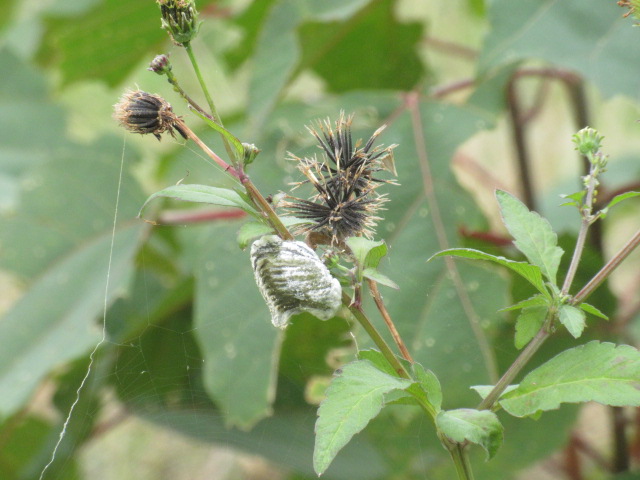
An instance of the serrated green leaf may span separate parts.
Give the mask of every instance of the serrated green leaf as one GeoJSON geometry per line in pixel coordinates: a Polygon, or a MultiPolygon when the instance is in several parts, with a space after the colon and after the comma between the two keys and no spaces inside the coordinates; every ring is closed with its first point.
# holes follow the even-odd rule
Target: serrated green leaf
{"type": "Polygon", "coordinates": [[[414,388],[417,386],[426,394],[426,399],[434,408],[436,412],[441,410],[443,397],[440,382],[434,373],[430,370],[426,369],[419,363],[414,363],[412,366],[413,377],[418,381],[417,385],[413,385],[406,390],[415,394],[414,388]]]}
{"type": "Polygon", "coordinates": [[[497,452],[503,441],[503,428],[497,417],[493,412],[486,410],[462,409],[455,410],[440,411],[436,418],[436,425],[441,432],[448,437],[458,443],[465,441],[480,445],[487,452],[487,459],[492,458],[497,452]]]}
{"type": "Polygon", "coordinates": [[[498,311],[508,311],[519,310],[525,308],[532,307],[549,306],[549,300],[542,295],[538,294],[526,299],[508,307],[506,307],[498,311]]]}
{"type": "Polygon", "coordinates": [[[590,314],[603,319],[605,320],[609,320],[609,317],[607,316],[598,309],[592,305],[584,302],[577,306],[584,311],[590,314]]]}
{"type": "Polygon", "coordinates": [[[630,191],[632,192],[626,192],[622,194],[616,195],[601,211],[601,218],[605,218],[611,208],[617,204],[627,199],[636,197],[640,196],[640,192],[630,191]]]}
{"type": "Polygon", "coordinates": [[[381,273],[377,270],[372,268],[366,268],[363,272],[363,277],[367,278],[374,281],[379,284],[384,285],[397,290],[399,287],[396,283],[385,275],[381,273]]]}
{"type": "Polygon", "coordinates": [[[512,415],[520,417],[531,415],[537,412],[556,409],[563,403],[575,403],[593,401],[612,406],[640,406],[640,352],[632,346],[592,341],[584,345],[564,351],[528,374],[516,389],[504,396],[500,403],[505,410],[512,415]]]}
{"type": "Polygon", "coordinates": [[[346,242],[354,255],[357,264],[361,269],[372,268],[377,268],[380,261],[387,253],[387,247],[384,241],[373,241],[363,237],[351,237],[346,240],[346,242]]]}
{"type": "Polygon", "coordinates": [[[545,306],[535,306],[533,307],[524,308],[518,317],[516,323],[515,344],[516,348],[521,349],[533,338],[543,325],[549,308],[545,306]]]}
{"type": "Polygon", "coordinates": [[[531,212],[520,200],[505,191],[497,190],[496,196],[499,203],[504,223],[514,239],[514,245],[526,256],[530,263],[539,267],[542,273],[554,284],[556,283],[556,276],[560,261],[564,252],[557,244],[557,235],[553,231],[548,221],[535,212],[531,212]]]}
{"type": "Polygon", "coordinates": [[[314,450],[314,469],[319,476],[327,469],[336,455],[350,440],[354,435],[362,430],[380,411],[384,405],[384,395],[394,390],[403,390],[411,385],[411,381],[392,376],[379,370],[376,366],[367,360],[357,360],[344,366],[341,371],[333,380],[327,391],[327,396],[318,409],[318,418],[316,424],[316,440],[314,450]]]}
{"type": "Polygon", "coordinates": [[[548,292],[543,282],[541,272],[539,267],[525,262],[517,262],[500,256],[496,256],[474,249],[457,248],[455,249],[449,249],[438,253],[432,256],[428,261],[434,258],[444,256],[454,256],[464,258],[490,261],[508,268],[521,276],[532,284],[540,292],[548,296],[548,292]]]}
{"type": "Polygon", "coordinates": [[[561,305],[558,311],[558,316],[559,320],[567,329],[574,338],[579,338],[581,335],[585,327],[585,315],[583,311],[575,307],[568,305],[561,305]]]}
{"type": "Polygon", "coordinates": [[[366,360],[370,362],[377,367],[381,371],[393,376],[398,376],[398,374],[380,351],[373,349],[367,349],[358,351],[358,358],[362,360],[366,360]]]}
{"type": "Polygon", "coordinates": [[[177,199],[184,201],[239,208],[244,211],[254,216],[258,217],[255,210],[244,197],[234,190],[204,185],[186,184],[181,184],[168,187],[149,196],[141,208],[138,216],[141,216],[146,206],[153,200],[160,197],[177,199]]]}

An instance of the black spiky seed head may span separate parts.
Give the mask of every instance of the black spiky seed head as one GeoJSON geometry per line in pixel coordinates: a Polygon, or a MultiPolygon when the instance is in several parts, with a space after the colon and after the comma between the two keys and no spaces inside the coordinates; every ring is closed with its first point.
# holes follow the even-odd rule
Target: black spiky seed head
{"type": "Polygon", "coordinates": [[[321,237],[328,237],[331,244],[339,244],[349,236],[363,236],[372,237],[377,223],[381,218],[376,215],[387,200],[384,195],[379,195],[375,190],[383,183],[394,183],[393,181],[383,180],[373,177],[374,173],[383,170],[388,170],[395,174],[392,151],[397,145],[392,145],[388,147],[374,146],[375,140],[385,127],[378,128],[363,147],[361,141],[353,142],[351,132],[352,116],[346,117],[342,111],[333,128],[329,119],[317,123],[317,128],[306,127],[318,141],[322,153],[319,157],[301,158],[289,153],[289,158],[297,163],[297,167],[307,179],[295,185],[310,183],[316,191],[310,199],[288,196],[283,205],[289,213],[308,222],[299,227],[299,231],[321,237]]]}
{"type": "Polygon", "coordinates": [[[392,145],[385,147],[380,145],[374,146],[376,139],[386,128],[385,124],[375,131],[363,146],[361,140],[354,142],[352,138],[351,128],[353,115],[346,116],[343,110],[333,127],[329,119],[317,122],[315,126],[307,126],[308,131],[316,138],[323,153],[329,161],[325,167],[327,175],[332,177],[331,181],[343,181],[356,182],[355,191],[359,193],[366,190],[371,179],[376,182],[391,183],[395,182],[372,177],[375,173],[385,169],[395,174],[393,155],[393,150],[397,145],[392,145]]]}
{"type": "Polygon", "coordinates": [[[161,134],[167,132],[175,137],[174,129],[177,130],[186,140],[187,136],[182,128],[180,119],[173,112],[170,104],[161,97],[157,95],[138,90],[126,92],[114,107],[114,112],[113,117],[126,129],[134,133],[143,134],[153,134],[159,141],[161,138],[161,134]]]}
{"type": "Polygon", "coordinates": [[[298,231],[309,233],[313,232],[323,234],[330,238],[331,244],[339,244],[347,238],[354,236],[361,236],[372,237],[377,223],[381,218],[376,215],[382,208],[387,199],[384,195],[378,195],[374,190],[380,185],[362,177],[363,168],[353,172],[353,176],[347,177],[327,170],[326,165],[315,158],[311,159],[307,158],[303,159],[298,158],[298,167],[315,189],[315,193],[309,200],[296,197],[288,196],[283,205],[293,216],[309,221],[300,227],[298,231]]]}
{"type": "Polygon", "coordinates": [[[168,32],[175,44],[182,46],[188,43],[197,35],[199,26],[198,18],[198,14],[193,0],[156,0],[160,7],[162,19],[162,28],[168,32]]]}

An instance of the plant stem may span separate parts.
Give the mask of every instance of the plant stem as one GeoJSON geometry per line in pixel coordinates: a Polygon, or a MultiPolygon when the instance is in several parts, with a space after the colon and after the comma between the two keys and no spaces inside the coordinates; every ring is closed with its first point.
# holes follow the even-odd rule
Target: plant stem
{"type": "Polygon", "coordinates": [[[580,213],[582,218],[580,229],[573,254],[561,292],[562,296],[568,294],[580,261],[589,228],[593,221],[592,215],[594,195],[595,188],[597,187],[597,167],[591,167],[589,174],[589,180],[586,191],[586,195],[584,203],[580,213]]]}
{"type": "Polygon", "coordinates": [[[202,76],[197,60],[195,56],[192,48],[190,42],[188,42],[183,44],[185,49],[194,69],[197,78],[203,91],[212,115],[215,122],[222,126],[222,123],[212,98],[202,76]]]}
{"type": "Polygon", "coordinates": [[[285,240],[291,240],[294,238],[281,221],[276,213],[270,205],[251,181],[249,177],[243,172],[240,166],[234,167],[228,164],[210,149],[181,119],[177,118],[175,122],[186,135],[190,139],[194,141],[210,158],[226,172],[235,177],[242,184],[253,203],[266,219],[279,236],[285,240]]]}
{"type": "Polygon", "coordinates": [[[513,138],[516,149],[516,157],[519,168],[520,177],[521,179],[524,202],[530,210],[535,210],[535,201],[531,176],[529,167],[531,163],[526,143],[523,120],[520,108],[516,85],[516,77],[514,76],[510,81],[507,87],[507,102],[513,138]]]}
{"type": "Polygon", "coordinates": [[[640,229],[634,235],[602,268],[574,297],[572,301],[573,304],[579,304],[589,296],[601,283],[605,281],[612,272],[640,243],[640,229]]]}
{"type": "MultiPolygon", "coordinates": [[[[202,89],[210,109],[213,120],[220,126],[224,127],[221,119],[218,113],[212,98],[202,76],[198,63],[191,46],[190,42],[183,43],[183,45],[191,62],[198,80],[202,89]]],[[[231,146],[223,135],[221,135],[225,148],[229,157],[233,161],[235,157],[231,146]]]]}
{"type": "Polygon", "coordinates": [[[468,456],[462,445],[458,443],[452,444],[446,441],[446,446],[449,452],[455,467],[459,480],[473,480],[474,478],[468,458],[468,456]]]}
{"type": "Polygon", "coordinates": [[[342,297],[343,303],[351,312],[380,350],[381,352],[400,377],[410,379],[411,377],[405,368],[395,355],[387,343],[370,321],[362,309],[363,308],[359,305],[352,304],[352,300],[347,294],[343,292],[342,297]]]}
{"type": "Polygon", "coordinates": [[[507,388],[544,342],[550,334],[549,327],[556,313],[554,308],[550,308],[543,326],[536,335],[522,351],[506,372],[503,375],[491,391],[482,401],[477,408],[478,410],[491,409],[503,392],[507,388]]]}
{"type": "Polygon", "coordinates": [[[415,363],[412,357],[395,326],[395,325],[388,312],[378,289],[377,284],[374,280],[367,280],[371,294],[377,307],[381,314],[395,342],[404,358],[411,363],[415,363]]]}

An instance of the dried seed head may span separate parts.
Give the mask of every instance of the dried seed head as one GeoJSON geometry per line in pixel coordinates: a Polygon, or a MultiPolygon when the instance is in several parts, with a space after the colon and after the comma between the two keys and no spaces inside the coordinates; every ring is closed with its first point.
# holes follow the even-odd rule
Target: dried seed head
{"type": "Polygon", "coordinates": [[[257,285],[269,308],[274,327],[285,328],[291,316],[304,312],[310,313],[322,320],[327,320],[335,316],[341,304],[341,287],[339,281],[333,277],[314,251],[302,241],[285,241],[273,234],[261,238],[253,243],[251,249],[251,260],[257,285]]]}
{"type": "Polygon", "coordinates": [[[160,7],[162,18],[162,28],[167,30],[176,45],[183,45],[190,42],[197,34],[199,26],[198,17],[198,13],[195,7],[193,0],[156,0],[160,7]]]}
{"type": "Polygon", "coordinates": [[[297,184],[311,183],[316,193],[308,200],[290,196],[283,206],[288,209],[291,214],[310,221],[300,227],[299,231],[324,235],[330,238],[331,244],[338,244],[348,237],[355,236],[373,236],[375,226],[380,217],[376,216],[387,199],[384,195],[380,195],[375,191],[381,184],[395,182],[374,178],[374,173],[383,170],[391,170],[394,174],[392,151],[396,144],[385,148],[372,145],[385,127],[377,129],[363,147],[360,141],[354,143],[351,136],[352,116],[346,117],[342,111],[334,129],[329,120],[317,123],[317,129],[308,126],[309,131],[318,141],[323,154],[320,158],[301,158],[289,153],[289,158],[297,162],[298,169],[305,175],[306,180],[297,184]]]}
{"type": "Polygon", "coordinates": [[[174,114],[170,105],[160,96],[142,91],[130,91],[125,93],[114,107],[114,112],[113,117],[125,128],[133,133],[146,134],[153,134],[159,141],[161,138],[161,134],[167,131],[175,138],[174,129],[177,130],[186,140],[187,136],[182,127],[179,118],[174,114]]]}

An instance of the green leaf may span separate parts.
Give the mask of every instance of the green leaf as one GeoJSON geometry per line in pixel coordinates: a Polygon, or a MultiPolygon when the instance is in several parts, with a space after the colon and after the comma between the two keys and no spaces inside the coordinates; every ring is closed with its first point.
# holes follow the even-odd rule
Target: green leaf
{"type": "Polygon", "coordinates": [[[49,64],[55,60],[61,69],[63,85],[85,79],[101,79],[111,86],[117,85],[137,66],[144,55],[151,55],[151,51],[159,49],[162,42],[166,40],[167,35],[159,26],[159,10],[155,2],[143,2],[132,4],[127,0],[109,0],[99,3],[92,9],[78,16],[51,19],[47,21],[45,35],[38,57],[42,63],[49,64]]]}
{"type": "Polygon", "coordinates": [[[247,429],[271,413],[277,378],[278,359],[280,354],[281,335],[271,326],[269,311],[256,286],[247,253],[238,249],[233,228],[220,224],[181,231],[180,241],[184,249],[183,256],[188,256],[189,268],[193,270],[196,280],[194,307],[194,333],[204,357],[204,367],[203,378],[205,389],[224,414],[224,422],[228,425],[247,429]],[[244,372],[240,377],[233,372],[244,372]]]}
{"type": "MultiPolygon", "coordinates": [[[[470,388],[478,393],[478,394],[482,399],[486,398],[493,389],[495,385],[477,385],[475,386],[471,386],[470,388]]],[[[504,391],[501,396],[503,396],[507,393],[517,388],[519,385],[509,385],[504,391]]]]}
{"type": "Polygon", "coordinates": [[[607,316],[598,309],[592,305],[583,302],[577,306],[584,311],[590,314],[603,319],[605,320],[609,320],[609,317],[607,316]]]}
{"type": "Polygon", "coordinates": [[[300,42],[296,35],[299,25],[306,20],[319,18],[324,20],[349,18],[358,9],[369,2],[366,0],[351,0],[347,3],[343,0],[326,0],[319,3],[315,0],[283,0],[276,3],[270,11],[257,40],[257,47],[252,60],[254,66],[249,88],[249,100],[252,127],[260,126],[281,95],[283,90],[295,77],[296,67],[300,53],[300,42]]]}
{"type": "Polygon", "coordinates": [[[514,244],[528,259],[531,264],[539,266],[544,275],[554,284],[556,283],[556,276],[560,260],[564,252],[557,244],[557,236],[553,231],[548,221],[535,212],[531,212],[520,200],[505,191],[497,190],[496,195],[505,225],[515,240],[514,244]]]}
{"type": "Polygon", "coordinates": [[[331,91],[338,92],[360,89],[377,89],[410,90],[423,76],[425,70],[416,49],[422,38],[422,25],[416,22],[410,23],[399,23],[396,17],[393,0],[383,0],[370,3],[354,17],[341,21],[324,23],[318,22],[304,23],[299,30],[300,42],[302,48],[301,69],[310,68],[326,81],[328,87],[331,91]]]}
{"type": "Polygon", "coordinates": [[[138,216],[141,216],[146,206],[153,200],[160,197],[171,198],[190,202],[201,203],[240,208],[242,210],[254,216],[258,217],[254,208],[250,205],[245,197],[234,190],[204,185],[183,184],[168,187],[151,195],[148,198],[140,209],[138,216]]]}
{"type": "Polygon", "coordinates": [[[518,388],[504,395],[500,403],[505,410],[512,415],[520,417],[558,408],[563,403],[575,403],[593,401],[612,406],[640,406],[640,352],[631,346],[593,341],[584,345],[564,351],[530,373],[523,379],[518,388]]]}
{"type": "Polygon", "coordinates": [[[499,311],[508,311],[519,310],[525,308],[532,307],[549,306],[549,300],[542,295],[537,294],[533,296],[508,307],[503,308],[499,311]]]}
{"type": "Polygon", "coordinates": [[[374,241],[361,237],[350,237],[345,241],[353,253],[357,264],[361,269],[370,268],[377,268],[380,261],[387,253],[387,247],[384,241],[374,241]]]}
{"type": "Polygon", "coordinates": [[[575,307],[568,305],[561,305],[558,311],[558,316],[559,320],[567,329],[574,338],[580,337],[585,327],[585,315],[583,311],[575,307]]]}
{"type": "MultiPolygon", "coordinates": [[[[428,401],[434,408],[436,411],[440,411],[442,404],[443,397],[440,382],[434,373],[430,370],[426,369],[419,363],[414,363],[412,366],[412,370],[413,376],[418,382],[417,386],[425,393],[428,401]]],[[[416,385],[413,385],[406,390],[414,394],[416,385]]]]}
{"type": "Polygon", "coordinates": [[[89,242],[55,264],[40,277],[4,317],[0,325],[0,333],[4,346],[0,351],[0,389],[3,393],[0,397],[0,416],[8,415],[20,407],[29,397],[39,382],[51,369],[83,354],[98,343],[101,331],[96,325],[96,319],[101,317],[105,300],[105,282],[109,279],[109,289],[106,300],[109,305],[127,288],[134,271],[134,255],[142,238],[143,227],[136,225],[123,228],[117,232],[114,242],[110,274],[107,278],[107,266],[110,259],[111,232],[106,233],[89,242]]]}
{"type": "Polygon", "coordinates": [[[263,223],[255,222],[248,222],[243,224],[238,232],[237,239],[239,247],[243,250],[254,240],[265,235],[273,233],[273,230],[270,226],[263,223]]]}
{"type": "Polygon", "coordinates": [[[316,424],[316,441],[314,451],[314,469],[319,476],[327,469],[336,455],[350,440],[354,435],[362,430],[380,411],[384,405],[384,395],[394,390],[405,389],[411,385],[411,381],[392,376],[382,372],[367,360],[357,360],[344,366],[332,382],[327,391],[327,396],[318,410],[318,418],[316,424]]]}
{"type": "Polygon", "coordinates": [[[601,209],[601,218],[605,218],[608,213],[609,209],[621,202],[627,199],[636,197],[640,196],[640,192],[632,191],[617,195],[607,204],[605,208],[601,209]]]}
{"type": "MultiPolygon", "coordinates": [[[[260,237],[268,234],[275,233],[273,229],[270,226],[260,222],[248,222],[243,224],[238,233],[237,239],[239,247],[244,250],[252,241],[260,237]]],[[[287,228],[308,222],[306,220],[288,216],[279,217],[281,221],[287,228]]]]}
{"type": "Polygon", "coordinates": [[[372,268],[366,268],[363,272],[363,277],[374,281],[378,283],[392,288],[397,290],[399,287],[396,283],[385,275],[381,273],[377,270],[372,268]]]}
{"type": "Polygon", "coordinates": [[[436,418],[436,425],[441,432],[454,441],[459,443],[465,441],[480,445],[487,452],[487,459],[491,459],[497,452],[503,441],[503,428],[497,417],[493,412],[485,410],[480,411],[472,409],[456,409],[458,410],[440,411],[436,418]]]}
{"type": "Polygon", "coordinates": [[[457,248],[439,252],[431,257],[428,261],[434,258],[444,256],[453,256],[471,259],[485,260],[493,262],[508,268],[521,276],[532,284],[540,292],[548,296],[548,291],[544,285],[539,267],[525,262],[519,262],[507,259],[504,257],[491,255],[481,251],[473,249],[457,248]]]}
{"type": "Polygon", "coordinates": [[[559,206],[574,206],[578,208],[581,208],[583,200],[586,194],[586,190],[582,190],[572,194],[561,195],[561,197],[567,199],[571,200],[571,201],[563,203],[559,206]]]}
{"type": "Polygon", "coordinates": [[[547,314],[548,308],[547,306],[532,306],[523,309],[517,319],[516,323],[515,344],[516,348],[521,349],[535,336],[542,326],[545,320],[547,314]]]}
{"type": "Polygon", "coordinates": [[[544,60],[564,69],[574,71],[596,85],[606,97],[622,94],[638,99],[637,77],[628,67],[628,58],[640,57],[640,47],[637,42],[637,33],[628,19],[621,18],[623,11],[613,2],[603,2],[599,0],[524,0],[516,2],[509,0],[491,1],[488,15],[490,24],[479,59],[479,69],[481,77],[490,70],[504,65],[531,59],[544,60]]]}

